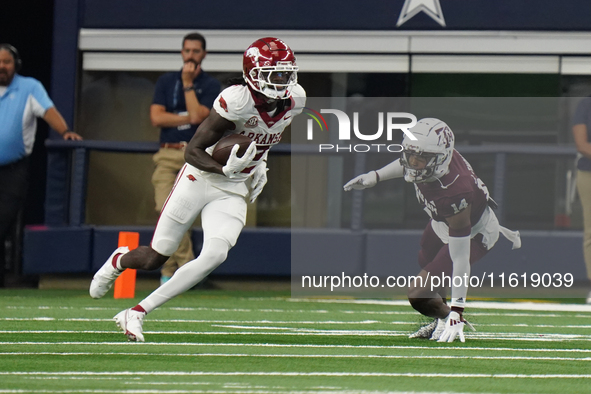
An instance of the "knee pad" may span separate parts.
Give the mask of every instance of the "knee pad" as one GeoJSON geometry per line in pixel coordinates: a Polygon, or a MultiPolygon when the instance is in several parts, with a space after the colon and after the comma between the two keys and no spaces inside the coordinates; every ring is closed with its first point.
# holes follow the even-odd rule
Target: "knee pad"
{"type": "Polygon", "coordinates": [[[157,239],[153,239],[151,246],[155,251],[162,255],[166,256],[170,256],[174,254],[178,248],[179,242],[172,239],[162,238],[157,239]]]}
{"type": "Polygon", "coordinates": [[[213,238],[205,241],[201,252],[198,257],[182,266],[177,272],[187,276],[196,278],[199,281],[224,262],[230,249],[228,244],[225,240],[213,238]]]}
{"type": "Polygon", "coordinates": [[[213,238],[204,241],[204,244],[200,256],[203,256],[209,260],[217,262],[219,266],[227,257],[228,252],[231,247],[227,240],[222,239],[218,238],[213,238]]]}

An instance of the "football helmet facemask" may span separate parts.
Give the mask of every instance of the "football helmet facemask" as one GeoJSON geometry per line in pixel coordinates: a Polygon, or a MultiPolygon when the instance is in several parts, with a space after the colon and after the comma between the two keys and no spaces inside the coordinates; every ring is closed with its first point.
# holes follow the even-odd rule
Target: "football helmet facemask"
{"type": "Polygon", "coordinates": [[[272,99],[286,99],[291,97],[292,89],[297,83],[297,73],[298,69],[293,51],[281,40],[272,37],[260,38],[245,50],[243,58],[243,76],[245,80],[252,89],[272,99]]]}
{"type": "Polygon", "coordinates": [[[408,182],[419,183],[432,181],[444,175],[448,172],[454,149],[454,135],[452,131],[446,123],[438,119],[432,118],[425,118],[418,121],[416,125],[409,130],[418,140],[412,140],[406,135],[402,143],[403,149],[400,162],[404,168],[404,179],[408,182]],[[416,156],[426,163],[424,167],[420,169],[413,168],[410,163],[411,156],[416,156]]]}

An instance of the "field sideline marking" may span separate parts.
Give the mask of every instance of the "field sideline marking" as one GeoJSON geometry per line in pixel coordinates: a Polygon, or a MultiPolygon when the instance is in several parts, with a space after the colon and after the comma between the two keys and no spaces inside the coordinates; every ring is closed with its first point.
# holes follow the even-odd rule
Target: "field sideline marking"
{"type": "MultiPolygon", "coordinates": [[[[233,335],[258,335],[307,336],[344,336],[342,335],[365,337],[390,337],[407,336],[408,332],[404,331],[366,330],[327,330],[301,329],[280,327],[281,332],[273,331],[256,331],[252,332],[248,331],[215,331],[211,332],[203,331],[145,331],[144,333],[150,335],[224,335],[228,336],[233,335]]],[[[591,335],[585,334],[563,334],[541,333],[489,333],[478,332],[469,334],[472,338],[495,340],[536,341],[546,341],[550,342],[561,341],[578,341],[591,339],[591,335]]],[[[115,334],[121,332],[114,330],[0,330],[0,334],[115,334]]],[[[269,329],[265,327],[246,327],[250,329],[269,329]]]]}
{"type": "Polygon", "coordinates": [[[591,357],[552,357],[498,356],[436,356],[386,355],[344,355],[338,354],[332,355],[328,354],[324,355],[314,354],[261,354],[227,353],[169,353],[113,352],[7,352],[0,352],[0,356],[46,355],[55,356],[109,356],[113,355],[124,356],[155,356],[174,357],[178,356],[185,357],[217,357],[272,358],[332,358],[387,359],[450,359],[507,360],[512,361],[525,360],[548,361],[582,361],[587,362],[591,361],[591,357]]]}
{"type": "Polygon", "coordinates": [[[184,372],[182,371],[122,371],[100,372],[90,372],[70,371],[54,372],[38,371],[34,372],[26,371],[14,371],[10,372],[0,371],[0,376],[7,376],[11,375],[18,376],[96,376],[106,375],[125,376],[210,376],[313,376],[340,377],[345,376],[358,377],[393,377],[446,378],[493,378],[526,379],[591,379],[591,374],[509,374],[459,373],[455,374],[451,373],[404,373],[370,372],[279,372],[271,371],[249,372],[215,372],[193,371],[184,372]]]}
{"type": "Polygon", "coordinates": [[[142,343],[140,344],[132,342],[0,342],[0,345],[63,345],[68,346],[77,345],[100,346],[106,345],[111,346],[192,346],[206,347],[208,346],[215,347],[259,347],[282,348],[313,348],[346,349],[381,349],[404,350],[473,350],[480,351],[484,350],[489,351],[526,352],[548,352],[587,353],[591,353],[591,349],[564,349],[560,348],[556,349],[548,348],[516,348],[462,347],[441,345],[439,346],[390,346],[368,345],[331,345],[309,344],[280,344],[258,343],[254,344],[234,343],[197,343],[193,342],[187,343],[166,342],[142,343]]]}

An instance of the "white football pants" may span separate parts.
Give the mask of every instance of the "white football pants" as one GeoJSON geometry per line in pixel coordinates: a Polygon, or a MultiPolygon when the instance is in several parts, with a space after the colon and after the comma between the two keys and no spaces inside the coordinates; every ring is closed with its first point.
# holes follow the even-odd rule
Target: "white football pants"
{"type": "Polygon", "coordinates": [[[234,246],[241,231],[245,224],[247,207],[244,197],[215,188],[198,174],[195,168],[186,164],[180,172],[175,184],[164,206],[156,227],[151,246],[154,250],[163,255],[168,256],[172,255],[178,247],[183,235],[189,228],[200,212],[204,237],[203,249],[197,258],[187,263],[175,272],[172,278],[139,303],[148,313],[172,298],[188,290],[198,283],[217,267],[225,261],[229,249],[234,246]]]}

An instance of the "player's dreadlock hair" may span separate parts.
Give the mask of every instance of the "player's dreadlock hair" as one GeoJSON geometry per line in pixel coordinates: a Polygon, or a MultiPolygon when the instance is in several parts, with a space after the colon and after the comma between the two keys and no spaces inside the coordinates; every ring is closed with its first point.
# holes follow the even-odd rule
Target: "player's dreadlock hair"
{"type": "Polygon", "coordinates": [[[247,84],[243,77],[241,76],[237,77],[232,77],[227,79],[226,84],[227,86],[238,85],[243,85],[243,86],[247,85],[247,84]]]}

